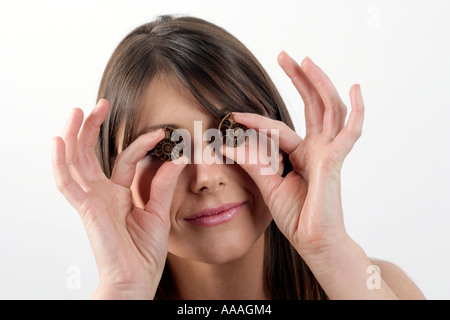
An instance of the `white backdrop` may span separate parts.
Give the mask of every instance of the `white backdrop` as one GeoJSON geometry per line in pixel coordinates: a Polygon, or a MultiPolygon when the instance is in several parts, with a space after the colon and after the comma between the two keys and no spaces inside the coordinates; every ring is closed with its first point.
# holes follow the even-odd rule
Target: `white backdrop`
{"type": "Polygon", "coordinates": [[[299,61],[308,55],[329,74],[345,101],[349,104],[348,92],[352,83],[360,83],[366,104],[366,117],[363,136],[346,161],[343,171],[343,199],[347,230],[369,255],[395,262],[416,282],[429,299],[450,299],[450,211],[449,207],[450,159],[449,145],[450,95],[450,2],[446,0],[410,1],[353,0],[339,1],[286,0],[270,1],[128,1],[2,1],[0,7],[0,144],[2,148],[0,161],[0,299],[88,299],[96,287],[98,279],[93,255],[79,217],[55,188],[51,167],[51,138],[60,134],[71,109],[79,106],[87,113],[93,108],[100,79],[107,61],[119,41],[135,27],[165,13],[194,15],[212,21],[230,31],[251,49],[273,78],[289,107],[299,133],[304,133],[303,103],[292,85],[277,64],[277,54],[283,49],[299,61]]]}

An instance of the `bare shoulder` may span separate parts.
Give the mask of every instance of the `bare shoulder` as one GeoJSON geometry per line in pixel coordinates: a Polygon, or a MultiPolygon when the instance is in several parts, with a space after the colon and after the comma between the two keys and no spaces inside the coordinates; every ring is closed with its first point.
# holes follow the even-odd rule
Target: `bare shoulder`
{"type": "Polygon", "coordinates": [[[380,270],[381,277],[384,281],[391,289],[396,295],[399,299],[410,300],[416,300],[427,299],[423,294],[419,288],[405,272],[398,266],[391,262],[379,259],[370,258],[370,260],[374,266],[378,266],[380,270]]]}

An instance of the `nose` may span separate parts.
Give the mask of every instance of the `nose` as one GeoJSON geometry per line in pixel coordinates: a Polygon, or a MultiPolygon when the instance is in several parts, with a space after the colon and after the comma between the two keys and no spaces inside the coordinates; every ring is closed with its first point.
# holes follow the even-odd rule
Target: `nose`
{"type": "MultiPolygon", "coordinates": [[[[201,143],[196,144],[191,140],[191,160],[192,162],[185,167],[184,171],[187,171],[189,182],[189,186],[192,192],[200,194],[215,193],[224,189],[228,182],[228,178],[226,165],[224,163],[223,155],[214,148],[212,149],[209,141],[202,139],[201,143]],[[210,157],[207,162],[204,156],[209,155],[216,159],[211,163],[210,157]]],[[[194,136],[194,141],[196,137],[194,136]]]]}
{"type": "Polygon", "coordinates": [[[225,187],[228,182],[228,178],[225,171],[225,164],[207,164],[204,163],[200,164],[188,164],[186,169],[187,169],[192,173],[190,187],[192,192],[197,193],[215,193],[221,191],[225,187]]]}

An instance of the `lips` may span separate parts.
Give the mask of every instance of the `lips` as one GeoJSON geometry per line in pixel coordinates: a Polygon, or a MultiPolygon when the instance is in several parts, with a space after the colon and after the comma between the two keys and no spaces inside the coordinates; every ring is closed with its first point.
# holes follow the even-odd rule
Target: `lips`
{"type": "Polygon", "coordinates": [[[199,211],[184,219],[190,223],[199,226],[212,226],[224,223],[229,221],[235,217],[239,213],[243,206],[244,206],[245,202],[240,203],[231,203],[225,204],[216,208],[210,208],[199,211]]]}

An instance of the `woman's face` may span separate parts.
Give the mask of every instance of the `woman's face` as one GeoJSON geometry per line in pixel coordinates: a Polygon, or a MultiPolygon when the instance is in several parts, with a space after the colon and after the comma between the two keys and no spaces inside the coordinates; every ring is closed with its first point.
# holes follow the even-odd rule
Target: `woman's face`
{"type": "MultiPolygon", "coordinates": [[[[271,215],[255,183],[238,164],[204,164],[194,164],[193,159],[183,170],[178,179],[170,210],[171,226],[169,237],[169,252],[182,258],[216,264],[234,260],[244,255],[261,236],[271,221],[271,215]],[[215,209],[224,205],[232,208],[215,216],[214,211],[206,212],[202,210],[215,209]]],[[[188,130],[192,138],[194,137],[194,121],[201,121],[202,131],[212,128],[218,128],[221,119],[215,118],[199,104],[186,88],[176,81],[161,75],[153,80],[145,97],[141,116],[138,125],[138,133],[150,127],[162,125],[175,126],[188,130]]],[[[161,163],[155,159],[145,158],[138,163],[136,175],[131,188],[135,204],[143,209],[148,200],[151,183],[161,163]]],[[[211,142],[202,142],[204,148],[211,142]]],[[[191,146],[192,154],[195,149],[191,146]]]]}

